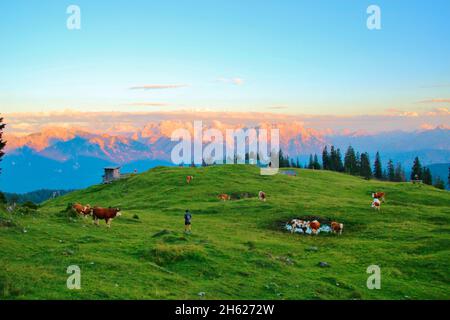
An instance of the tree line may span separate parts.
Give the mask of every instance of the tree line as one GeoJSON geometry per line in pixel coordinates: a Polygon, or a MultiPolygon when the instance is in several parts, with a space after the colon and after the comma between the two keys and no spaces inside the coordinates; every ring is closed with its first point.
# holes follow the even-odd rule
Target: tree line
{"type": "MultiPolygon", "coordinates": [[[[344,155],[342,155],[341,150],[332,145],[329,151],[328,146],[323,147],[321,162],[317,154],[310,154],[309,162],[303,166],[300,163],[298,158],[293,159],[286,155],[280,150],[279,155],[279,163],[280,167],[285,167],[304,168],[318,170],[326,170],[340,172],[356,176],[360,176],[366,179],[374,179],[396,182],[406,182],[406,176],[405,171],[400,163],[395,163],[390,158],[385,169],[383,167],[379,151],[376,153],[374,162],[371,164],[369,153],[356,151],[352,146],[348,147],[344,155]]],[[[410,181],[420,181],[425,184],[429,185],[433,185],[433,180],[431,170],[420,163],[419,157],[415,157],[411,170],[410,181]]],[[[445,183],[440,177],[436,177],[434,186],[441,189],[445,189],[445,183]]],[[[450,167],[449,169],[449,186],[450,184],[450,167]]]]}

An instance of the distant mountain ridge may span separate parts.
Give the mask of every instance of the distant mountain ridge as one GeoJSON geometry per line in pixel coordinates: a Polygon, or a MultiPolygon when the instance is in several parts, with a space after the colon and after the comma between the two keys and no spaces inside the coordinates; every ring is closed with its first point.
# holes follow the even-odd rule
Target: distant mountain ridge
{"type": "MultiPolygon", "coordinates": [[[[44,188],[53,189],[74,189],[83,188],[101,181],[103,167],[113,165],[123,166],[123,171],[146,170],[157,165],[171,165],[170,156],[172,148],[179,142],[171,141],[170,135],[177,127],[193,131],[192,122],[170,121],[149,123],[139,130],[134,128],[122,133],[96,133],[72,128],[58,127],[45,128],[40,132],[23,136],[7,135],[7,154],[2,162],[3,172],[0,176],[0,190],[12,192],[26,192],[44,188]]],[[[430,130],[422,130],[411,132],[395,131],[372,134],[361,132],[336,133],[304,127],[301,122],[291,122],[274,125],[267,122],[260,123],[255,127],[269,129],[275,127],[280,129],[280,145],[283,151],[293,157],[298,157],[303,164],[310,154],[316,153],[320,156],[324,145],[335,145],[341,149],[342,154],[350,144],[358,151],[368,151],[372,156],[379,150],[385,163],[390,159],[401,163],[406,169],[410,167],[415,156],[419,156],[425,165],[450,162],[450,129],[440,127],[430,130]]],[[[208,128],[216,128],[223,131],[227,128],[246,128],[242,125],[228,126],[217,121],[204,125],[208,128]]]]}

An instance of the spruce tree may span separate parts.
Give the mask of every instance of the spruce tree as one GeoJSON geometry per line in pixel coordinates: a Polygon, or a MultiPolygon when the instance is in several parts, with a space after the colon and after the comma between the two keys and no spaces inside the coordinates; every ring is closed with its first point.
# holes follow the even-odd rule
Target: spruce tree
{"type": "Polygon", "coordinates": [[[405,173],[400,163],[397,163],[396,167],[395,168],[394,181],[397,182],[404,182],[406,180],[405,177],[405,173]]]}
{"type": "MultiPolygon", "coordinates": [[[[327,146],[325,146],[322,153],[322,166],[324,170],[330,170],[329,166],[330,160],[330,156],[327,149],[327,146]]],[[[449,176],[450,178],[450,175],[449,176]]]]}
{"type": "Polygon", "coordinates": [[[411,180],[422,180],[422,166],[421,166],[419,158],[416,156],[415,161],[414,159],[413,165],[411,171],[411,177],[410,175],[411,180]]]}
{"type": "Polygon", "coordinates": [[[374,177],[381,180],[383,178],[383,174],[381,161],[380,157],[379,152],[377,152],[375,157],[374,168],[374,177]]]}
{"type": "Polygon", "coordinates": [[[334,171],[336,171],[336,151],[333,145],[332,145],[330,150],[329,163],[329,170],[334,171]]]}
{"type": "Polygon", "coordinates": [[[387,166],[387,179],[390,181],[395,181],[395,168],[392,159],[389,159],[387,166]]]}
{"type": "Polygon", "coordinates": [[[369,154],[366,152],[361,154],[361,166],[360,175],[366,179],[368,179],[372,178],[372,172],[370,162],[369,154]]]}
{"type": "Polygon", "coordinates": [[[355,152],[352,146],[349,146],[345,154],[344,159],[344,171],[349,174],[354,175],[356,175],[358,173],[356,157],[355,152]]]}
{"type": "Polygon", "coordinates": [[[314,156],[313,164],[314,168],[314,169],[319,170],[321,169],[321,166],[318,160],[318,157],[316,153],[314,156]]]}
{"type": "Polygon", "coordinates": [[[308,169],[314,169],[314,163],[312,154],[310,154],[309,162],[308,167],[308,169]]]}
{"type": "Polygon", "coordinates": [[[432,177],[430,169],[424,166],[422,174],[423,183],[428,185],[432,185],[432,177]]]}
{"type": "Polygon", "coordinates": [[[344,166],[342,160],[341,152],[339,148],[336,151],[335,165],[336,171],[341,172],[345,171],[344,170],[344,166]]]}
{"type": "Polygon", "coordinates": [[[359,151],[356,154],[356,173],[357,175],[361,175],[361,157],[359,151]]]}

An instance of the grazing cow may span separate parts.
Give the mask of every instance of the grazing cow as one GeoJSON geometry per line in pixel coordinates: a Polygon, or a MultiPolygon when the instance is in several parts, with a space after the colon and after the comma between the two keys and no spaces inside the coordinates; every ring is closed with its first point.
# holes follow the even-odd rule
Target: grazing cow
{"type": "Polygon", "coordinates": [[[374,198],[374,199],[372,203],[371,207],[379,211],[381,207],[381,203],[379,199],[378,198],[374,198]]]}
{"type": "Polygon", "coordinates": [[[320,227],[320,222],[316,220],[313,221],[308,223],[308,225],[310,228],[313,234],[317,234],[318,231],[320,227]]]}
{"type": "Polygon", "coordinates": [[[258,196],[259,200],[260,200],[265,202],[266,200],[266,196],[265,192],[261,191],[260,190],[258,196]]]}
{"type": "Polygon", "coordinates": [[[342,233],[344,224],[340,223],[334,221],[332,222],[331,223],[331,228],[333,233],[338,233],[340,236],[342,233]]]}
{"type": "Polygon", "coordinates": [[[193,176],[190,176],[190,175],[186,177],[186,180],[187,184],[191,184],[189,183],[193,180],[193,176]]]}
{"type": "Polygon", "coordinates": [[[376,193],[372,193],[372,198],[382,200],[380,201],[385,202],[385,193],[383,192],[374,192],[376,193]]]}
{"type": "Polygon", "coordinates": [[[106,223],[109,228],[111,225],[111,221],[116,217],[121,216],[120,208],[107,208],[95,207],[92,209],[94,222],[97,225],[99,225],[99,220],[103,219],[106,223]]]}
{"type": "Polygon", "coordinates": [[[92,214],[92,209],[90,205],[88,204],[85,206],[82,205],[78,203],[76,203],[72,205],[73,211],[74,209],[76,213],[82,215],[86,218],[87,216],[92,214]]]}

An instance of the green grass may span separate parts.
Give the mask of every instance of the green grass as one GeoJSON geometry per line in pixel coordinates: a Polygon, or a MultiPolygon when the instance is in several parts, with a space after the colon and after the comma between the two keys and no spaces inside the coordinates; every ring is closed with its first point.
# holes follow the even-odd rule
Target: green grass
{"type": "Polygon", "coordinates": [[[201,168],[158,168],[109,185],[98,185],[66,195],[46,203],[34,213],[9,215],[3,212],[0,217],[0,299],[310,299],[450,299],[450,258],[450,197],[448,192],[425,186],[364,180],[356,177],[325,171],[299,170],[297,178],[284,175],[261,176],[258,169],[252,166],[235,165],[201,168]],[[290,218],[313,215],[344,222],[343,236],[330,235],[306,236],[283,231],[280,226],[290,218]],[[103,206],[120,206],[124,214],[113,221],[111,230],[102,222],[99,227],[93,225],[91,219],[73,218],[60,213],[71,201],[103,206]],[[367,290],[367,266],[380,265],[382,278],[380,290],[367,290]],[[67,290],[68,265],[78,265],[81,269],[81,290],[67,290]],[[216,198],[220,193],[257,195],[260,189],[268,194],[268,202],[261,202],[255,197],[223,202],[216,198]],[[370,209],[371,191],[387,192],[386,202],[380,214],[370,209]],[[192,235],[184,235],[184,212],[188,207],[193,215],[192,235]],[[186,174],[195,178],[189,186],[185,183],[186,174]],[[323,260],[331,266],[323,269],[317,265],[323,260]],[[198,292],[206,292],[205,297],[199,297],[198,292]]]}

